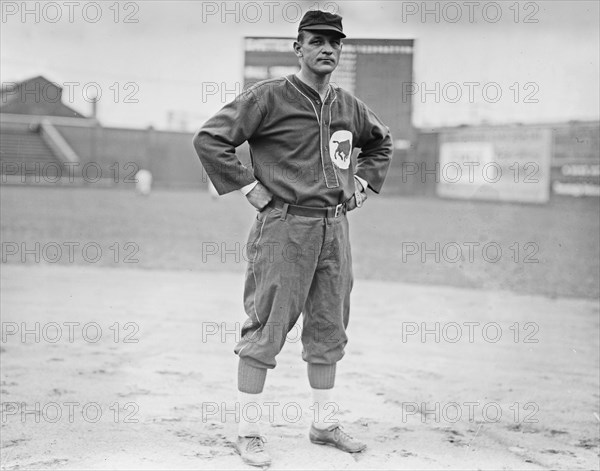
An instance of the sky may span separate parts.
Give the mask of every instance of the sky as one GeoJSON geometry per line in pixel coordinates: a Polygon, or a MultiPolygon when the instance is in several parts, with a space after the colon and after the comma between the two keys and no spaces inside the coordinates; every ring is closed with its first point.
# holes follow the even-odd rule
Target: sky
{"type": "Polygon", "coordinates": [[[545,0],[539,1],[321,1],[255,1],[239,2],[203,1],[61,1],[26,2],[1,0],[0,47],[0,80],[5,84],[41,75],[63,87],[63,101],[84,114],[91,114],[91,96],[99,94],[98,117],[104,126],[193,130],[234,96],[243,84],[244,36],[267,36],[294,37],[303,12],[317,8],[342,14],[345,34],[353,38],[414,39],[413,90],[413,125],[423,128],[483,123],[537,123],[600,119],[600,1],[545,0]]]}

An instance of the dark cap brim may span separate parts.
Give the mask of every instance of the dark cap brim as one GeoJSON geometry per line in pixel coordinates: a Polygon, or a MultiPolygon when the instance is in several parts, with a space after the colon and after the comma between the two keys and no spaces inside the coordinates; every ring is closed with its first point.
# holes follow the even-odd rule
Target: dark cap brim
{"type": "Polygon", "coordinates": [[[312,25],[305,28],[303,28],[299,31],[326,31],[330,32],[335,33],[340,37],[342,38],[346,38],[346,36],[343,32],[336,28],[329,25],[312,25]]]}

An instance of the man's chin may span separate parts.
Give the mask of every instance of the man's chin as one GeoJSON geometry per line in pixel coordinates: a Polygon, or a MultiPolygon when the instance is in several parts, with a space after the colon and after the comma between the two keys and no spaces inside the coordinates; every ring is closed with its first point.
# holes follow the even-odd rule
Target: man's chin
{"type": "Polygon", "coordinates": [[[333,72],[336,68],[337,64],[336,64],[332,62],[320,62],[318,66],[317,71],[322,74],[329,74],[333,72]]]}

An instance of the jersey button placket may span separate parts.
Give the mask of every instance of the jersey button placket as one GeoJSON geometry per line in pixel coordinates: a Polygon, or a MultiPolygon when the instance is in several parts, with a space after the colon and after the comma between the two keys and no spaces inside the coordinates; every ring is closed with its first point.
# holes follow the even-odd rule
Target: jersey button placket
{"type": "Polygon", "coordinates": [[[329,142],[329,127],[330,123],[325,118],[329,116],[329,106],[326,101],[321,108],[321,151],[322,159],[326,181],[326,186],[329,188],[334,188],[339,187],[339,183],[337,180],[337,176],[330,157],[328,144],[329,142]]]}
{"type": "Polygon", "coordinates": [[[322,141],[324,162],[326,162],[327,167],[326,172],[328,176],[328,180],[332,183],[327,185],[328,188],[336,188],[340,186],[335,169],[331,160],[331,155],[329,155],[329,127],[331,123],[328,121],[329,115],[329,108],[331,105],[326,100],[321,109],[321,123],[323,140],[322,141]]]}

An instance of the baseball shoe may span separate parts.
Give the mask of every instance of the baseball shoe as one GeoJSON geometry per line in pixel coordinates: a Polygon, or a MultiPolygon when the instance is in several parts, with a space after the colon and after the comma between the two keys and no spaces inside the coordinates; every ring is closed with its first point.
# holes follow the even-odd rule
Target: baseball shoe
{"type": "Polygon", "coordinates": [[[315,444],[332,446],[349,453],[356,453],[364,451],[366,448],[366,444],[362,443],[343,431],[339,425],[334,424],[323,430],[315,428],[313,423],[310,428],[309,436],[310,441],[315,444]]]}
{"type": "Polygon", "coordinates": [[[264,444],[267,440],[261,436],[251,436],[249,437],[238,437],[236,444],[236,447],[242,459],[246,464],[259,467],[265,467],[271,465],[271,458],[265,449],[264,444]]]}

